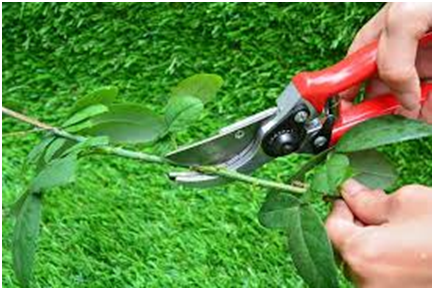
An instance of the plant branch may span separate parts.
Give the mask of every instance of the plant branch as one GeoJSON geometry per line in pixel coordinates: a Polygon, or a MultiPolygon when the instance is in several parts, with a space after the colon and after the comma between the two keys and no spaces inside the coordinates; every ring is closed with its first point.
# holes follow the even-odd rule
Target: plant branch
{"type": "MultiPolygon", "coordinates": [[[[263,187],[288,192],[294,194],[301,194],[306,192],[306,188],[276,182],[257,178],[237,172],[238,171],[230,170],[221,167],[209,166],[196,166],[191,168],[192,170],[206,174],[214,175],[263,187]]],[[[38,128],[46,130],[59,137],[60,137],[78,142],[83,142],[87,140],[86,137],[74,135],[60,129],[44,123],[12,110],[4,107],[2,107],[2,113],[26,123],[30,124],[38,128]]],[[[102,146],[98,148],[105,153],[133,159],[140,160],[150,163],[167,164],[176,167],[185,167],[180,165],[174,164],[163,157],[145,153],[128,150],[122,148],[109,146],[102,146]]]]}
{"type": "Polygon", "coordinates": [[[36,127],[48,130],[56,129],[55,128],[47,124],[41,122],[35,119],[31,118],[27,116],[12,110],[2,106],[2,113],[19,120],[32,125],[36,127]]]}
{"type": "Polygon", "coordinates": [[[306,188],[267,180],[257,178],[244,174],[238,172],[225,169],[226,168],[211,166],[197,166],[192,168],[194,170],[198,172],[206,174],[217,175],[223,177],[240,181],[254,185],[284,191],[290,192],[294,194],[301,194],[307,192],[306,188]]]}

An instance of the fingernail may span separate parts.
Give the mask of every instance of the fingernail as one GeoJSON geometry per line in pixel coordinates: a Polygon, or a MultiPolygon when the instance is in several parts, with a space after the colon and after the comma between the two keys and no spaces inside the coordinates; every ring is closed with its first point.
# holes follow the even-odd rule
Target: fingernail
{"type": "Polygon", "coordinates": [[[343,193],[349,196],[353,196],[362,191],[367,189],[368,188],[354,179],[349,179],[345,182],[344,182],[341,188],[342,188],[343,193]]]}

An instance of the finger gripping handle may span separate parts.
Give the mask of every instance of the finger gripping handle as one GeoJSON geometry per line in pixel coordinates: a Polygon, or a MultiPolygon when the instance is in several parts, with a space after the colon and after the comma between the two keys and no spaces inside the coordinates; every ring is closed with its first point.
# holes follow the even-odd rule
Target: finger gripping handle
{"type": "MultiPolygon", "coordinates": [[[[298,74],[293,78],[293,82],[303,98],[310,102],[318,112],[322,112],[327,99],[353,86],[362,82],[375,74],[377,71],[376,57],[377,53],[378,41],[375,41],[352,54],[336,64],[323,70],[312,72],[302,72],[298,74]]],[[[420,45],[424,45],[431,43],[432,37],[431,31],[420,39],[420,45]]]]}
{"type": "MultiPolygon", "coordinates": [[[[370,119],[382,116],[396,113],[401,106],[395,95],[388,93],[362,102],[348,109],[341,111],[338,118],[335,122],[332,132],[331,141],[331,145],[336,144],[339,140],[348,130],[361,123],[370,119]]],[[[421,105],[428,99],[432,92],[432,83],[422,83],[421,86],[421,105]]]]}

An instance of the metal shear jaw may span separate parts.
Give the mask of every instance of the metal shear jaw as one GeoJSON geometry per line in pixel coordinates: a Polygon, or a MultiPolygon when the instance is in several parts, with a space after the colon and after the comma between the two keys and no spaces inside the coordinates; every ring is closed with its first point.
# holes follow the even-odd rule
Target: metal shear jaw
{"type": "MultiPolygon", "coordinates": [[[[168,154],[166,158],[174,163],[189,166],[205,165],[222,166],[228,169],[244,173],[250,173],[276,157],[286,155],[292,152],[304,152],[306,148],[304,140],[306,134],[317,130],[317,126],[312,126],[315,122],[316,113],[300,96],[295,88],[291,83],[283,92],[277,100],[277,108],[272,108],[254,115],[222,129],[218,135],[182,148],[168,154]],[[295,136],[293,147],[289,146],[285,147],[288,136],[295,136]],[[286,140],[281,141],[281,137],[286,140]]],[[[228,182],[228,180],[217,176],[211,176],[192,171],[186,172],[169,173],[169,177],[177,182],[198,187],[214,186],[228,182]]]]}
{"type": "MultiPolygon", "coordinates": [[[[389,114],[400,104],[392,94],[384,95],[374,99],[364,101],[355,106],[351,110],[339,111],[340,116],[333,112],[333,98],[341,92],[356,84],[364,81],[375,74],[377,70],[376,61],[377,43],[373,42],[355,52],[333,66],[314,72],[301,72],[294,76],[291,84],[287,86],[277,101],[277,110],[268,110],[248,118],[224,129],[216,136],[171,153],[166,157],[171,161],[188,166],[201,165],[209,165],[224,166],[230,169],[246,173],[250,172],[276,157],[284,156],[294,152],[301,153],[312,153],[316,154],[329,148],[330,144],[334,144],[345,132],[355,125],[371,118],[389,114]]],[[[209,176],[194,172],[183,172],[172,174],[176,181],[189,185],[204,186],[220,184],[228,181],[218,177],[209,176]]],[[[419,41],[419,45],[426,45],[432,42],[432,33],[428,32],[419,41]]],[[[422,96],[426,97],[432,90],[432,84],[421,86],[422,96]]]]}
{"type": "MultiPolygon", "coordinates": [[[[246,118],[236,123],[221,129],[218,135],[188,146],[183,147],[175,151],[168,154],[166,158],[175,163],[188,166],[203,165],[223,166],[229,169],[244,173],[249,173],[273,159],[263,152],[261,146],[261,139],[259,135],[261,126],[276,114],[277,108],[271,108],[267,110],[246,118]]],[[[206,175],[193,171],[185,171],[183,172],[173,172],[169,173],[169,177],[175,181],[182,184],[198,187],[205,187],[219,185],[229,181],[222,177],[206,175]]]]}

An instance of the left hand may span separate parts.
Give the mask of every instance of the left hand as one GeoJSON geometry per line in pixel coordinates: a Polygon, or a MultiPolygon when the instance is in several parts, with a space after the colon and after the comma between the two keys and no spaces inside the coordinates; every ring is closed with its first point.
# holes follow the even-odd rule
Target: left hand
{"type": "Polygon", "coordinates": [[[326,227],[329,236],[334,246],[339,252],[344,261],[349,268],[351,276],[359,287],[432,287],[432,189],[424,186],[414,185],[403,187],[393,194],[387,195],[382,190],[372,190],[353,180],[349,180],[343,185],[342,196],[344,200],[338,200],[327,220],[326,227]]]}

